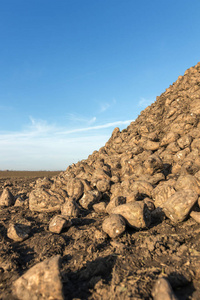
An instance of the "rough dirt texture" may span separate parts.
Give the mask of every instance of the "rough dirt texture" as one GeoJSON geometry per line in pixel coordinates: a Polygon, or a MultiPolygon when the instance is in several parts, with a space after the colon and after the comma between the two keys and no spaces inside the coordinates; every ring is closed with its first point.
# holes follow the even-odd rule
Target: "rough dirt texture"
{"type": "MultiPolygon", "coordinates": [[[[0,299],[15,299],[13,289],[20,278],[26,278],[36,269],[30,269],[46,259],[58,256],[60,260],[59,273],[59,290],[62,283],[61,299],[200,299],[200,177],[200,62],[194,67],[190,68],[151,105],[141,112],[140,116],[123,131],[115,128],[111,137],[104,147],[90,155],[88,159],[69,166],[66,171],[50,178],[46,177],[37,180],[26,177],[19,180],[0,178],[1,183],[0,238],[0,299]],[[8,237],[9,227],[16,231],[12,234],[17,240],[8,237]],[[14,202],[11,195],[5,190],[9,190],[14,197],[14,202]],[[28,228],[31,230],[23,232],[23,228],[28,228]]],[[[48,295],[40,299],[55,299],[48,295]]],[[[40,295],[39,287],[33,286],[40,295]]],[[[18,292],[18,299],[23,299],[18,292]]]]}

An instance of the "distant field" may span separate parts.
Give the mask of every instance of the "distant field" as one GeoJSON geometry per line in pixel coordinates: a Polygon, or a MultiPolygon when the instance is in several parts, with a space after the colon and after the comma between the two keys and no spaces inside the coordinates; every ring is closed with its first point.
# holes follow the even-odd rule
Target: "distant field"
{"type": "Polygon", "coordinates": [[[60,173],[62,171],[0,171],[0,179],[11,178],[30,178],[47,177],[51,177],[60,173]]]}

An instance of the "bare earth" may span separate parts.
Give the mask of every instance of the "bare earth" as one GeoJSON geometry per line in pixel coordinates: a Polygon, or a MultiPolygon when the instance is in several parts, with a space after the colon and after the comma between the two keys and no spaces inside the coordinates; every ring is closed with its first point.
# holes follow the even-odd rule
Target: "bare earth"
{"type": "MultiPolygon", "coordinates": [[[[27,207],[13,207],[1,208],[0,215],[0,299],[15,299],[11,292],[12,284],[18,277],[37,263],[56,254],[62,254],[62,266],[61,270],[65,299],[151,299],[152,286],[159,275],[166,275],[179,299],[200,299],[200,273],[199,269],[200,253],[200,229],[198,224],[191,218],[184,222],[174,226],[169,219],[161,221],[155,219],[148,230],[137,231],[130,229],[122,236],[113,240],[102,234],[101,227],[104,215],[95,213],[91,211],[81,211],[81,219],[74,219],[73,226],[59,234],[50,233],[48,229],[49,222],[54,213],[41,213],[31,212],[27,207]],[[22,242],[14,242],[7,237],[6,232],[10,221],[32,225],[30,238],[22,242]],[[136,298],[131,295],[138,295],[136,298]]],[[[60,172],[0,172],[1,191],[5,182],[10,185],[10,189],[15,196],[19,195],[26,197],[38,177],[50,177],[60,172]]]]}

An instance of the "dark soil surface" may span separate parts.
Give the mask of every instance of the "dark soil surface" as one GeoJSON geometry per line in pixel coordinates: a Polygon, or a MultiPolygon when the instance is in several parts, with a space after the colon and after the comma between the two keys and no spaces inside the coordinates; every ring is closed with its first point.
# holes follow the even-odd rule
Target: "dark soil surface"
{"type": "MultiPolygon", "coordinates": [[[[81,218],[72,220],[73,226],[59,234],[50,233],[48,229],[49,221],[55,213],[42,213],[32,212],[26,207],[15,207],[1,208],[0,215],[0,299],[15,299],[11,292],[12,282],[32,266],[48,257],[58,254],[62,255],[62,266],[61,270],[65,299],[152,299],[151,292],[156,279],[161,275],[168,278],[178,299],[200,299],[200,270],[199,266],[200,256],[200,226],[191,218],[174,226],[168,218],[162,221],[154,219],[148,230],[135,231],[131,228],[121,237],[111,239],[101,231],[101,226],[105,215],[96,213],[92,211],[81,211],[81,218]],[[6,236],[8,225],[11,221],[31,225],[31,236],[23,242],[14,242],[6,236]]],[[[10,185],[10,189],[14,196],[22,195],[27,196],[37,177],[56,175],[49,172],[15,172],[1,173],[1,190],[5,183],[10,185]]]]}

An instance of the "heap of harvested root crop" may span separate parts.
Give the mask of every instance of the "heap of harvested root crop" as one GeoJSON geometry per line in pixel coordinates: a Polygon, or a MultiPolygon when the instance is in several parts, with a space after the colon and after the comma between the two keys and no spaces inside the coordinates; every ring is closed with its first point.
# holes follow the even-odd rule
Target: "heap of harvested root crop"
{"type": "MultiPolygon", "coordinates": [[[[200,118],[200,62],[194,67],[188,69],[183,76],[179,76],[177,81],[166,90],[153,104],[142,111],[139,117],[120,133],[119,128],[115,128],[111,137],[104,147],[90,155],[87,160],[81,161],[68,167],[66,171],[57,176],[51,181],[40,181],[30,195],[29,208],[34,211],[44,212],[61,211],[61,214],[73,218],[79,216],[80,209],[100,211],[110,215],[105,221],[103,228],[112,238],[123,232],[126,226],[130,226],[139,229],[150,225],[152,217],[162,217],[163,213],[174,222],[179,222],[184,220],[195,206],[198,201],[198,197],[200,193],[200,118]]],[[[195,219],[199,219],[199,214],[196,212],[191,214],[195,219]]]]}
{"type": "MultiPolygon", "coordinates": [[[[70,217],[78,217],[80,209],[92,210],[104,212],[110,215],[105,221],[103,228],[112,238],[123,232],[127,225],[139,229],[150,225],[152,216],[161,217],[163,213],[174,222],[184,221],[197,202],[200,191],[200,124],[199,120],[200,112],[200,62],[194,67],[188,69],[183,76],[179,76],[178,80],[157,98],[156,102],[142,111],[139,117],[120,133],[119,128],[115,128],[111,137],[104,147],[90,155],[87,160],[83,160],[69,167],[52,181],[40,181],[31,193],[29,201],[29,208],[34,211],[44,212],[61,211],[61,214],[70,217]],[[113,218],[113,214],[118,215],[113,218]]],[[[195,219],[199,219],[199,214],[196,212],[191,214],[195,219]]]]}

